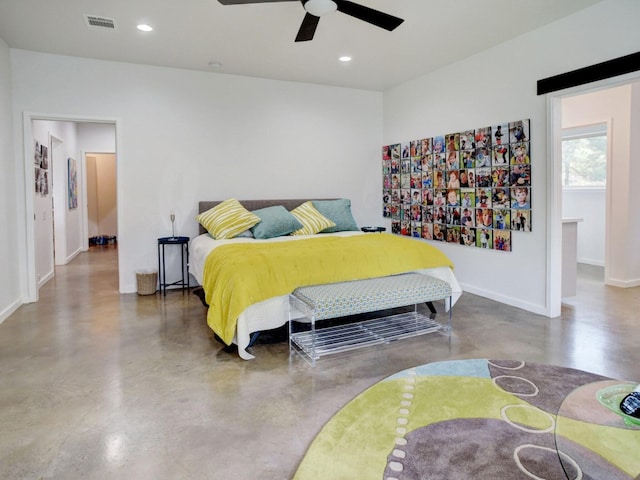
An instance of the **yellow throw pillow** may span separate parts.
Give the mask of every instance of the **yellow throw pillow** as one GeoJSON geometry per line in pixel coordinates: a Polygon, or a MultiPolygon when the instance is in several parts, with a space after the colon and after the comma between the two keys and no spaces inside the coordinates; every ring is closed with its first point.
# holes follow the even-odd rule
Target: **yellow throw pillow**
{"type": "Polygon", "coordinates": [[[295,231],[290,235],[310,235],[318,233],[325,229],[337,226],[334,222],[328,219],[319,212],[313,205],[311,201],[307,201],[290,212],[304,227],[295,231]]]}
{"type": "Polygon", "coordinates": [[[243,207],[237,200],[232,198],[224,201],[209,210],[198,215],[196,219],[209,233],[215,239],[229,239],[237,236],[260,222],[260,218],[243,207]]]}

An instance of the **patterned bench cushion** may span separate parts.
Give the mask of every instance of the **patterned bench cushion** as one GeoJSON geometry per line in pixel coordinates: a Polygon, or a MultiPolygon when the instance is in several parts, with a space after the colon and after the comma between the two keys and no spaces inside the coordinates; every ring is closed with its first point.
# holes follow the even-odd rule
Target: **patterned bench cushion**
{"type": "Polygon", "coordinates": [[[452,291],[448,282],[425,275],[416,273],[398,275],[328,284],[299,287],[291,294],[298,300],[304,303],[313,313],[315,320],[327,319],[399,307],[443,299],[451,296],[452,291]]]}

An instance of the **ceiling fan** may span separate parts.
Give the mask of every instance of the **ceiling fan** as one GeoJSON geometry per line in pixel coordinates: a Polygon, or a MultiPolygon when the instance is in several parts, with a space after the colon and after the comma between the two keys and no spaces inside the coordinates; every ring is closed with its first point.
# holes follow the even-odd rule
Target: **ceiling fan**
{"type": "Polygon", "coordinates": [[[341,12],[381,28],[391,31],[398,27],[405,20],[347,0],[217,0],[223,5],[229,5],[263,3],[290,1],[300,1],[305,9],[306,13],[295,40],[297,42],[309,41],[313,39],[318,24],[321,16],[337,11],[341,12]]]}

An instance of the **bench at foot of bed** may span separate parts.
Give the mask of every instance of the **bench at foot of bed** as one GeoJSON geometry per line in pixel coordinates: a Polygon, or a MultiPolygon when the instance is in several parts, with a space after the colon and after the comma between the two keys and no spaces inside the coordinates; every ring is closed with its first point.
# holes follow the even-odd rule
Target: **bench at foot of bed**
{"type": "Polygon", "coordinates": [[[289,321],[289,339],[290,349],[299,353],[313,366],[320,357],[425,334],[438,331],[451,335],[451,321],[452,289],[448,282],[427,275],[415,273],[407,273],[398,275],[297,288],[289,297],[290,310],[294,309],[304,314],[306,318],[302,321],[311,327],[303,331],[294,332],[293,321],[289,321]],[[430,316],[426,316],[418,311],[418,304],[431,302],[444,299],[448,316],[447,323],[440,323],[430,316]],[[316,322],[370,312],[383,312],[380,316],[359,322],[316,329],[316,322]],[[413,305],[413,311],[389,315],[384,315],[383,311],[413,305]]]}

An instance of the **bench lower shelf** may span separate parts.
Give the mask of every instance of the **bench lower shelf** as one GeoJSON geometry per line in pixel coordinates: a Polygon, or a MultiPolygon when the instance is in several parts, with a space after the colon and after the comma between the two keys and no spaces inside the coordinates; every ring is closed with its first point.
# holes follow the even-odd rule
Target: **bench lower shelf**
{"type": "Polygon", "coordinates": [[[347,324],[299,332],[290,334],[290,346],[314,365],[316,360],[323,356],[345,352],[374,345],[385,344],[398,340],[440,331],[449,336],[451,331],[450,316],[448,325],[440,323],[425,315],[416,311],[411,311],[347,324]]]}

